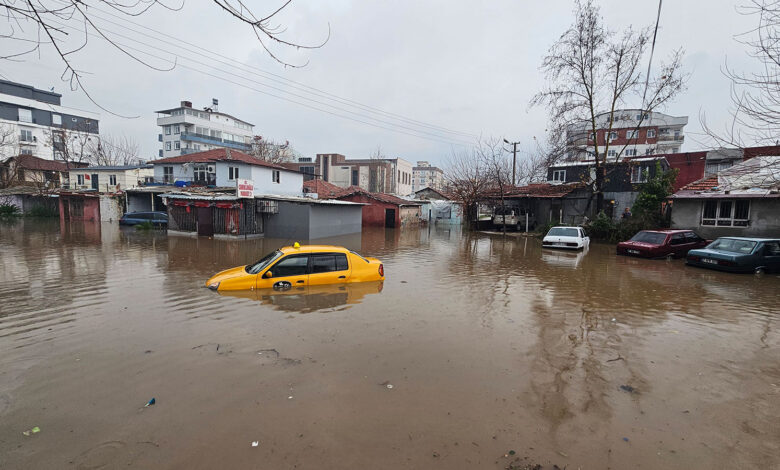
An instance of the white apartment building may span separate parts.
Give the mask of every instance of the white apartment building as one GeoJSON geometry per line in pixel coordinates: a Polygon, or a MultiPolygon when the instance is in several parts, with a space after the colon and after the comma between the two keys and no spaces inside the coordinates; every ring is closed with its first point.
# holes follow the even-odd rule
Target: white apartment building
{"type": "Polygon", "coordinates": [[[437,167],[432,166],[426,161],[418,161],[417,164],[413,169],[412,184],[412,193],[428,187],[437,190],[441,190],[444,185],[443,171],[437,167]]]}
{"type": "Polygon", "coordinates": [[[159,152],[159,158],[167,158],[220,148],[227,148],[247,152],[251,150],[253,139],[253,124],[247,122],[218,111],[218,100],[214,99],[211,107],[206,107],[202,110],[194,109],[190,101],[181,101],[180,107],[158,111],[157,125],[162,129],[158,139],[162,146],[159,152]]]}
{"type": "Polygon", "coordinates": [[[89,160],[89,151],[97,142],[99,131],[99,118],[98,114],[61,106],[61,94],[42,90],[24,84],[0,80],[0,160],[20,155],[29,155],[48,160],[63,160],[70,156],[69,161],[89,160]]]}
{"type": "Polygon", "coordinates": [[[672,153],[679,153],[684,142],[683,128],[688,124],[688,116],[672,116],[657,112],[645,112],[643,117],[642,111],[638,109],[615,110],[611,131],[608,113],[598,115],[596,124],[597,130],[594,136],[591,123],[583,122],[569,125],[567,129],[567,158],[571,160],[592,160],[596,142],[601,151],[607,141],[611,145],[606,158],[631,157],[672,153]]]}

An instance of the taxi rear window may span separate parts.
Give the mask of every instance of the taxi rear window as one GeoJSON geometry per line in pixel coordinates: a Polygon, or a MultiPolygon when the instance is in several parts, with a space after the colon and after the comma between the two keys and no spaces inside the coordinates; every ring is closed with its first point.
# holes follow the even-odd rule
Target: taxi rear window
{"type": "Polygon", "coordinates": [[[350,253],[357,256],[367,263],[369,263],[369,261],[364,257],[358,253],[354,251],[350,250],[350,253]]]}

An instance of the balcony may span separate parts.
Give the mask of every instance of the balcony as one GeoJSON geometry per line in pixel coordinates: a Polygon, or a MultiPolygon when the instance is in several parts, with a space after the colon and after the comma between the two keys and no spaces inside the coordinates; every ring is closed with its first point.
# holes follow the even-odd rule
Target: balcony
{"type": "Polygon", "coordinates": [[[224,147],[228,147],[233,149],[245,151],[249,150],[251,146],[247,144],[223,139],[202,134],[192,133],[187,132],[180,135],[181,140],[196,142],[224,147]]]}
{"type": "Polygon", "coordinates": [[[684,135],[680,134],[679,135],[665,134],[659,134],[657,137],[657,141],[675,141],[680,142],[684,141],[684,135]]]}

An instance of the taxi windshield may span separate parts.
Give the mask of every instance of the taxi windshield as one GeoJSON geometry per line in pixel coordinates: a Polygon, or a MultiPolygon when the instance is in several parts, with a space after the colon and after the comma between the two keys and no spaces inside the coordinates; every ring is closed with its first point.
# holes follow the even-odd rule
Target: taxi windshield
{"type": "Polygon", "coordinates": [[[245,269],[247,273],[252,274],[257,274],[275,260],[282,255],[282,252],[277,250],[267,255],[255,263],[246,266],[245,269]]]}

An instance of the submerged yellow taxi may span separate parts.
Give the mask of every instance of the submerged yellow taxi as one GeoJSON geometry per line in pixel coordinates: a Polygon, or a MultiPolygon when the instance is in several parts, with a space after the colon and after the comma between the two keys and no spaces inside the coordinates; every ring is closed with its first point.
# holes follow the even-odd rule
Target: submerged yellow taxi
{"type": "Polygon", "coordinates": [[[222,271],[206,281],[206,286],[212,290],[225,291],[264,289],[286,290],[295,287],[375,281],[384,281],[384,270],[382,262],[375,258],[365,257],[343,247],[322,245],[296,245],[284,247],[267,255],[255,263],[222,271]]]}

